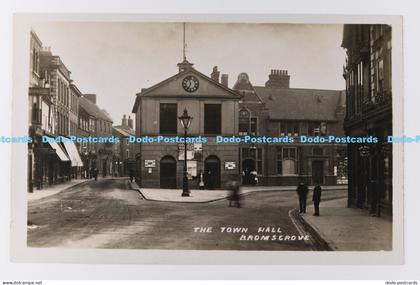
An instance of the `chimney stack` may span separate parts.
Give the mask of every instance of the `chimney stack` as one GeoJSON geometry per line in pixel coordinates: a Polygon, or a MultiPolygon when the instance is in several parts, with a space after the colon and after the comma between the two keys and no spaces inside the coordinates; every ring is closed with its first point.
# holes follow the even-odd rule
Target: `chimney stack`
{"type": "Polygon", "coordinates": [[[129,115],[128,120],[128,127],[132,129],[133,129],[133,120],[129,115]]]}
{"type": "Polygon", "coordinates": [[[280,70],[272,69],[269,75],[269,79],[265,84],[266,87],[281,88],[289,88],[290,86],[290,77],[287,70],[280,70]]]}
{"type": "Polygon", "coordinates": [[[127,126],[127,119],[125,114],[124,113],[122,120],[122,126],[127,126]]]}
{"type": "Polygon", "coordinates": [[[228,87],[228,74],[222,74],[221,77],[221,84],[226,87],[228,87]]]}
{"type": "Polygon", "coordinates": [[[218,71],[218,67],[216,66],[214,66],[211,75],[212,80],[213,80],[219,83],[219,78],[220,72],[218,71]]]}
{"type": "Polygon", "coordinates": [[[95,104],[96,104],[96,94],[84,94],[83,96],[87,99],[95,104]]]}

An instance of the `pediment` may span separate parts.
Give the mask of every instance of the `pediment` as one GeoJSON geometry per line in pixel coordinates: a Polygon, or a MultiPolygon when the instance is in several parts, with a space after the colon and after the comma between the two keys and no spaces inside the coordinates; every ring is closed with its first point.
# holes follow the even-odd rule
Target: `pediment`
{"type": "Polygon", "coordinates": [[[144,90],[140,93],[138,95],[142,97],[185,97],[198,98],[202,97],[239,99],[240,95],[232,89],[226,87],[194,69],[190,68],[171,77],[151,87],[144,90]]]}

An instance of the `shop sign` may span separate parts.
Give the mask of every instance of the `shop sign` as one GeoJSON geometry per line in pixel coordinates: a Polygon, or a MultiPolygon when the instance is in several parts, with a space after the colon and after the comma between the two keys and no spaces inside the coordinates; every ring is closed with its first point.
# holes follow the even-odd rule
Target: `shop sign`
{"type": "Polygon", "coordinates": [[[236,162],[234,161],[226,161],[225,164],[225,170],[235,170],[236,168],[236,162]]]}
{"type": "Polygon", "coordinates": [[[188,179],[190,179],[191,180],[192,178],[197,176],[197,161],[187,161],[187,169],[188,179]]]}
{"type": "Polygon", "coordinates": [[[146,160],[144,161],[145,165],[144,163],[145,168],[152,168],[156,167],[156,160],[146,160]]]}
{"type": "MultiPolygon", "coordinates": [[[[202,154],[202,144],[200,143],[195,143],[193,144],[187,144],[187,160],[201,160],[202,154]]],[[[183,161],[184,159],[184,144],[178,144],[178,160],[183,161]]]]}

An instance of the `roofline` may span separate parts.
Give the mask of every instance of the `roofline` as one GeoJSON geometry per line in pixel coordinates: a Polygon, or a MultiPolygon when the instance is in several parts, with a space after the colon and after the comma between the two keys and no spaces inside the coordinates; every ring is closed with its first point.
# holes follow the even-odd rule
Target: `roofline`
{"type": "Polygon", "coordinates": [[[79,97],[83,96],[83,94],[77,86],[76,84],[72,83],[70,83],[70,88],[74,88],[76,92],[77,92],[79,97]]]}
{"type": "MultiPolygon", "coordinates": [[[[119,125],[117,126],[112,126],[112,129],[117,131],[124,135],[126,135],[123,133],[127,133],[130,137],[131,136],[135,134],[130,134],[130,133],[120,126],[119,125]]],[[[135,132],[132,128],[133,133],[135,132]]]]}
{"type": "Polygon", "coordinates": [[[58,69],[62,74],[64,72],[61,72],[59,67],[62,66],[68,73],[68,77],[64,74],[63,74],[65,78],[69,81],[71,80],[71,72],[67,67],[62,60],[60,56],[52,54],[51,51],[41,51],[45,53],[49,53],[51,54],[45,54],[42,56],[47,56],[53,58],[57,58],[59,59],[59,63],[57,64],[50,64],[50,62],[49,62],[45,65],[47,69],[54,68],[58,69]]]}
{"type": "MultiPolygon", "coordinates": [[[[145,98],[192,98],[191,95],[185,94],[179,95],[165,94],[161,94],[159,95],[140,96],[138,97],[145,98]]],[[[207,98],[205,99],[213,98],[217,99],[236,100],[241,100],[241,98],[232,98],[226,97],[222,95],[201,95],[196,97],[193,99],[202,98],[207,98]]]]}
{"type": "Polygon", "coordinates": [[[140,101],[140,98],[138,94],[136,94],[136,98],[132,109],[132,113],[135,113],[133,114],[137,113],[138,106],[140,101]]]}
{"type": "MultiPolygon", "coordinates": [[[[260,101],[261,103],[265,103],[260,96],[256,90],[255,87],[260,87],[258,86],[254,86],[249,80],[249,85],[251,86],[251,90],[244,90],[236,89],[234,88],[238,81],[237,81],[232,89],[239,93],[240,91],[243,95],[246,91],[253,92],[260,101]]],[[[255,102],[253,101],[248,101],[251,102],[255,102]]]]}
{"type": "Polygon", "coordinates": [[[30,36],[31,34],[40,45],[42,48],[43,44],[42,41],[40,39],[34,29],[31,28],[30,31],[30,36]]]}
{"type": "MultiPolygon", "coordinates": [[[[168,78],[160,82],[155,84],[148,88],[140,92],[136,93],[136,99],[132,109],[132,113],[136,113],[137,111],[140,100],[140,97],[147,97],[144,95],[146,95],[153,90],[166,83],[183,74],[185,74],[191,71],[194,73],[196,73],[205,78],[219,87],[237,97],[237,99],[241,99],[241,96],[237,91],[225,86],[222,84],[214,80],[210,77],[206,75],[191,67],[168,78]]],[[[160,95],[158,96],[154,95],[150,97],[159,97],[163,98],[171,96],[169,95],[160,95]]],[[[186,97],[191,98],[191,94],[189,95],[180,95],[176,97],[186,97]]],[[[208,98],[214,98],[216,97],[211,97],[209,96],[208,98]]],[[[205,96],[201,96],[201,97],[206,98],[205,96]]]]}
{"type": "Polygon", "coordinates": [[[301,88],[287,88],[271,87],[259,86],[255,86],[255,88],[264,88],[278,90],[304,90],[321,91],[337,92],[341,92],[345,91],[345,87],[344,89],[319,89],[301,88]]]}
{"type": "Polygon", "coordinates": [[[84,106],[80,104],[80,101],[79,103],[79,108],[81,108],[90,116],[94,118],[96,118],[96,116],[87,110],[86,111],[86,107],[85,109],[84,106]]]}
{"type": "Polygon", "coordinates": [[[124,130],[120,131],[122,130],[121,129],[114,126],[112,126],[112,130],[114,130],[120,134],[121,135],[125,137],[132,136],[132,134],[130,134],[127,132],[128,135],[126,135],[126,134],[122,132],[123,131],[125,132],[124,130]]]}
{"type": "Polygon", "coordinates": [[[340,122],[340,120],[338,119],[330,120],[332,119],[296,119],[284,118],[286,119],[279,118],[275,118],[268,116],[268,120],[275,121],[316,121],[333,122],[340,122]]]}
{"type": "Polygon", "coordinates": [[[82,100],[79,100],[79,107],[80,107],[85,110],[86,114],[87,113],[96,119],[98,119],[112,123],[113,123],[113,119],[112,119],[109,114],[105,114],[108,112],[104,109],[99,108],[96,104],[95,104],[84,97],[79,98],[81,99],[84,98],[87,103],[88,101],[88,104],[91,104],[95,106],[95,108],[98,108],[98,112],[101,112],[104,117],[108,117],[109,116],[110,118],[99,118],[96,114],[92,114],[82,106],[84,105],[81,104],[82,100]]]}
{"type": "Polygon", "coordinates": [[[143,96],[162,85],[183,74],[185,74],[192,71],[196,73],[210,81],[221,88],[231,93],[239,98],[240,98],[240,94],[238,94],[235,90],[231,89],[216,81],[206,75],[191,67],[191,68],[186,69],[156,84],[139,93],[136,93],[137,96],[143,96]]]}

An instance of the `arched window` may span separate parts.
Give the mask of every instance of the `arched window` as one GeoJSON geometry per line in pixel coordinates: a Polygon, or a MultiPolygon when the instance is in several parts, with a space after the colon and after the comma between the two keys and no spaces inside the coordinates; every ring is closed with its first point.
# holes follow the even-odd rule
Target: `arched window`
{"type": "Polygon", "coordinates": [[[242,108],[239,112],[239,135],[243,136],[248,135],[253,135],[253,136],[257,135],[257,118],[255,117],[251,117],[250,113],[246,108],[242,108]]]}
{"type": "Polygon", "coordinates": [[[239,113],[239,135],[247,135],[249,130],[249,124],[250,114],[248,110],[244,108],[242,108],[239,113]]]}

